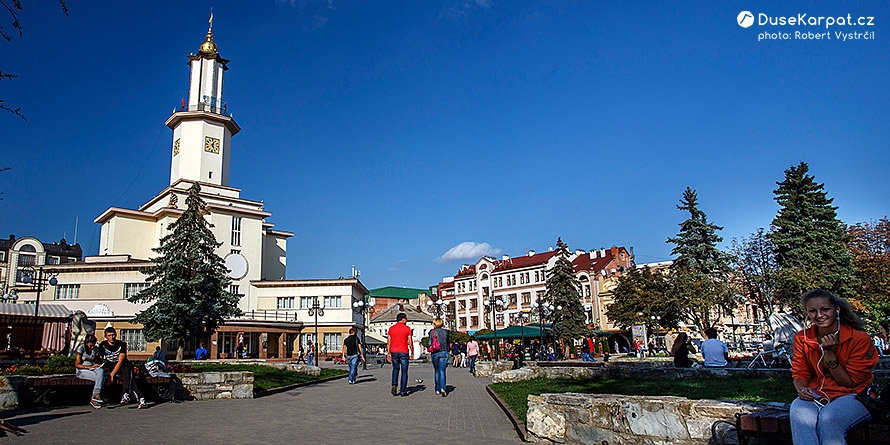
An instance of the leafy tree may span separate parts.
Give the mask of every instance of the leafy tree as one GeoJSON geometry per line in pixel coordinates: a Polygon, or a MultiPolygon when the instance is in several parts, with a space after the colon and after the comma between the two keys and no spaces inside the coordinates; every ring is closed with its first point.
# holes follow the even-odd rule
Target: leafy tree
{"type": "Polygon", "coordinates": [[[844,297],[850,297],[855,281],[851,252],[845,247],[849,239],[841,222],[836,215],[837,207],[832,206],[833,198],[828,198],[823,184],[817,183],[812,175],[808,175],[808,165],[802,161],[798,166],[792,166],[785,170],[785,179],[777,183],[778,187],[774,192],[776,201],[781,207],[772,223],[774,230],[768,235],[775,246],[776,261],[780,269],[777,279],[778,291],[782,300],[792,301],[799,297],[802,292],[812,288],[823,288],[844,297]]]}
{"type": "Polygon", "coordinates": [[[214,251],[222,244],[216,241],[210,229],[212,225],[204,219],[202,214],[205,204],[199,195],[200,187],[196,182],[190,189],[186,202],[187,208],[179,218],[168,227],[172,232],[162,238],[160,247],[153,249],[159,256],[153,259],[156,265],[144,272],[151,286],[127,299],[132,302],[154,302],[150,307],[136,315],[134,322],[142,324],[146,338],[151,342],[161,339],[181,341],[176,360],[182,357],[182,341],[211,335],[227,318],[240,315],[241,311],[237,307],[239,297],[227,291],[230,282],[224,262],[214,251]]]}
{"type": "Polygon", "coordinates": [[[749,236],[733,240],[731,248],[733,270],[740,293],[758,305],[768,317],[774,313],[781,311],[784,307],[795,306],[793,301],[780,300],[776,291],[776,284],[778,269],[775,253],[775,247],[769,237],[769,233],[763,228],[759,228],[749,236]]]}
{"type": "Polygon", "coordinates": [[[640,323],[645,323],[650,329],[654,327],[677,328],[681,317],[681,311],[679,305],[668,297],[668,281],[661,273],[653,273],[647,266],[641,269],[631,268],[619,278],[618,284],[613,291],[613,303],[607,308],[607,317],[621,327],[628,327],[640,323]],[[652,316],[661,317],[652,320],[652,316]]]}
{"type": "MultiPolygon", "coordinates": [[[[23,28],[20,21],[19,16],[23,9],[21,0],[0,0],[0,5],[8,12],[10,23],[14,31],[17,31],[20,37],[23,35],[23,28]]],[[[13,108],[5,103],[4,100],[0,99],[0,110],[4,110],[25,120],[27,120],[21,111],[21,107],[13,108]]],[[[4,29],[2,20],[0,22],[0,34],[7,42],[11,42],[12,38],[7,29],[4,29]]],[[[0,80],[7,79],[9,80],[17,78],[17,75],[0,71],[0,80]]],[[[67,16],[69,12],[65,0],[59,0],[63,13],[67,16]]]]}
{"type": "Polygon", "coordinates": [[[722,227],[709,222],[706,213],[699,209],[696,191],[687,187],[677,208],[689,212],[689,217],[680,224],[680,230],[676,237],[666,240],[675,245],[671,254],[678,255],[672,266],[669,295],[679,307],[685,318],[693,323],[701,333],[711,325],[715,309],[731,310],[736,302],[726,283],[729,269],[729,255],[719,250],[715,245],[723,240],[717,233],[722,227]]]}
{"type": "Polygon", "coordinates": [[[847,232],[849,239],[848,248],[852,254],[852,261],[856,271],[857,284],[854,288],[852,301],[857,308],[863,310],[867,324],[871,330],[883,329],[886,333],[890,328],[890,271],[890,221],[885,217],[876,222],[860,223],[848,227],[847,232]]]}
{"type": "Polygon", "coordinates": [[[552,332],[554,337],[560,339],[564,345],[570,340],[589,335],[589,331],[585,322],[585,313],[580,300],[580,284],[574,275],[574,267],[569,259],[570,255],[567,245],[559,237],[557,243],[556,262],[554,266],[549,272],[544,299],[547,303],[562,307],[562,310],[556,310],[553,316],[552,332]]]}

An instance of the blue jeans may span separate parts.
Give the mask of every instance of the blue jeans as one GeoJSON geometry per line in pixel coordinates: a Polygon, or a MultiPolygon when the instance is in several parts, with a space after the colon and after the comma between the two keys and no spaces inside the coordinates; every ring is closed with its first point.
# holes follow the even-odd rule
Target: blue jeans
{"type": "Polygon", "coordinates": [[[839,445],[846,444],[845,437],[847,431],[853,426],[871,417],[865,407],[855,399],[855,393],[836,398],[822,409],[812,401],[805,401],[798,398],[793,401],[790,410],[790,419],[794,445],[808,444],[825,445],[839,445]]]}
{"type": "Polygon", "coordinates": [[[393,368],[392,373],[392,385],[401,384],[399,389],[402,394],[407,393],[408,370],[409,360],[408,353],[391,353],[392,364],[393,368]],[[399,379],[400,368],[401,370],[401,378],[399,379]]]}
{"type": "Polygon", "coordinates": [[[358,361],[359,355],[352,355],[345,357],[349,368],[349,374],[348,381],[354,383],[356,378],[357,372],[358,361]]]}
{"type": "Polygon", "coordinates": [[[434,368],[435,384],[435,390],[438,394],[439,391],[445,391],[446,387],[446,369],[448,361],[448,351],[440,351],[432,354],[431,359],[434,368]]]}
{"type": "Polygon", "coordinates": [[[475,372],[475,364],[476,360],[478,357],[478,355],[471,355],[472,356],[469,356],[470,373],[475,372]]]}

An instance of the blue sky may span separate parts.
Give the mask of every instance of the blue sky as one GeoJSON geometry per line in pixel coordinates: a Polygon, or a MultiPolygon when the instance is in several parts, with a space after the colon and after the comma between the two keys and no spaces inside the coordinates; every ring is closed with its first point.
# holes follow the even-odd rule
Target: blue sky
{"type": "Polygon", "coordinates": [[[266,1],[248,2],[69,2],[69,17],[54,2],[29,2],[21,16],[25,34],[0,43],[0,69],[20,77],[0,82],[0,98],[22,109],[29,121],[0,113],[2,164],[12,169],[0,174],[0,235],[35,236],[45,241],[74,236],[75,218],[79,217],[77,240],[89,255],[98,251],[98,226],[91,221],[110,206],[136,208],[168,185],[172,133],[163,123],[187,93],[187,57],[204,39],[210,6],[214,12],[214,36],[222,56],[230,60],[223,97],[243,131],[233,138],[231,185],[242,189],[242,197],[264,201],[277,228],[297,233],[288,243],[288,278],[327,278],[348,275],[355,264],[368,288],[393,285],[425,288],[477,258],[482,250],[517,256],[531,249],[544,252],[560,235],[573,248],[633,246],[639,263],[669,259],[671,246],[665,243],[686,216],[674,208],[686,185],[697,189],[702,209],[720,226],[726,241],[769,225],[778,208],[771,193],[786,168],[803,160],[835,201],[841,219],[851,224],[888,215],[890,115],[888,6],[881,2],[658,2],[354,1],[266,1]],[[834,34],[863,28],[829,27],[832,40],[757,41],[759,32],[825,32],[824,26],[740,27],[735,18],[743,10],[775,16],[873,16],[875,40],[837,41],[834,34]]]}

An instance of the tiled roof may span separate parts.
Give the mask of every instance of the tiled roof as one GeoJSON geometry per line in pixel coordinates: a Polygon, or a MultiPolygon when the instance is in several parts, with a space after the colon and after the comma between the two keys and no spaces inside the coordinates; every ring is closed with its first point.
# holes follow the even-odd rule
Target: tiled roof
{"type": "Polygon", "coordinates": [[[470,265],[461,269],[460,269],[457,275],[455,275],[455,278],[467,276],[475,275],[475,271],[476,269],[475,265],[470,265]]]}
{"type": "Polygon", "coordinates": [[[550,251],[528,256],[524,256],[497,261],[495,263],[494,272],[528,267],[545,264],[552,257],[555,255],[556,251],[550,251]]]}
{"type": "Polygon", "coordinates": [[[375,316],[369,321],[372,323],[383,323],[390,322],[395,323],[397,315],[402,312],[406,314],[408,322],[413,322],[432,323],[434,317],[418,311],[409,304],[400,305],[396,304],[375,316]]]}

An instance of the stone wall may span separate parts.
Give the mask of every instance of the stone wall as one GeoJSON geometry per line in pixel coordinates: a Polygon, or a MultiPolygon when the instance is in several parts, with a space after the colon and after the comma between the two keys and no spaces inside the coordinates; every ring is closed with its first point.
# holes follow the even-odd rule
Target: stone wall
{"type": "Polygon", "coordinates": [[[211,360],[184,360],[180,363],[187,365],[197,363],[215,363],[222,364],[245,365],[264,365],[308,374],[314,376],[320,375],[321,368],[314,366],[310,366],[306,364],[299,364],[295,362],[277,361],[268,361],[261,359],[213,359],[211,360]]]}
{"type": "Polygon", "coordinates": [[[513,365],[513,361],[477,361],[475,364],[475,370],[474,377],[490,377],[496,374],[512,369],[513,365]]]}
{"type": "Polygon", "coordinates": [[[658,397],[566,393],[558,394],[528,395],[529,408],[527,416],[527,440],[537,442],[580,444],[594,444],[607,443],[611,445],[649,443],[677,445],[707,444],[711,436],[711,425],[720,420],[733,422],[735,413],[767,408],[787,410],[788,404],[776,403],[759,404],[733,401],[713,400],[690,400],[685,398],[668,396],[658,397]]]}
{"type": "Polygon", "coordinates": [[[23,376],[0,376],[0,410],[12,410],[18,408],[20,401],[20,390],[26,385],[27,377],[23,376]]]}
{"type": "Polygon", "coordinates": [[[189,392],[191,396],[198,400],[223,399],[240,399],[253,398],[254,373],[245,371],[232,371],[229,372],[176,373],[183,385],[189,392]]]}

